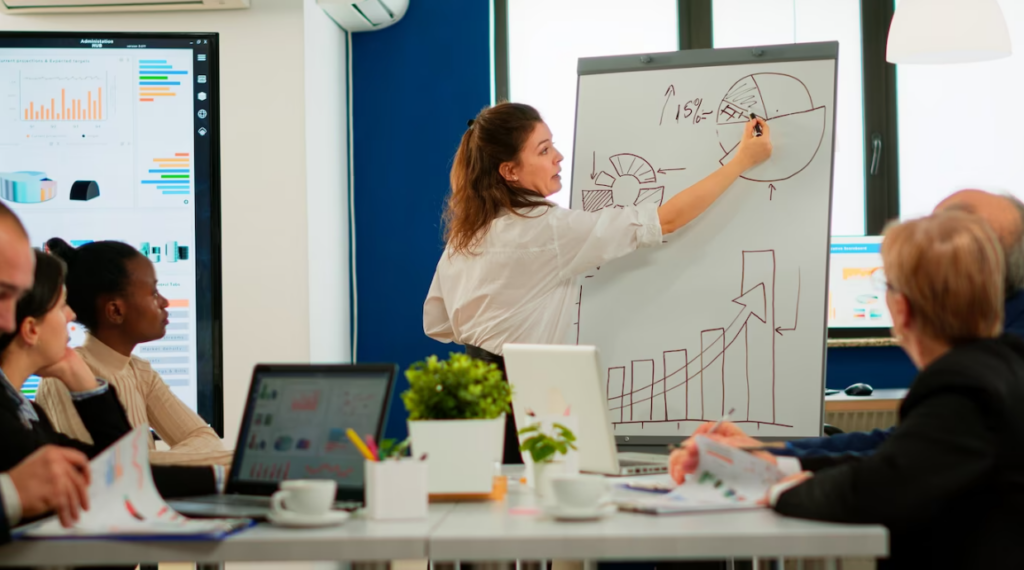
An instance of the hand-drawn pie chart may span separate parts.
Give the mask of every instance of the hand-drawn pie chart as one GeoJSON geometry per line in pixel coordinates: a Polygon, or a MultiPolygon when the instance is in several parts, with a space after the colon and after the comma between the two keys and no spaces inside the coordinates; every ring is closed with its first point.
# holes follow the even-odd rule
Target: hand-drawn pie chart
{"type": "Polygon", "coordinates": [[[664,186],[651,186],[657,182],[657,174],[649,162],[640,156],[628,153],[621,153],[608,157],[614,174],[610,174],[607,170],[593,173],[591,177],[597,189],[582,191],[584,210],[594,212],[609,207],[622,208],[631,205],[640,205],[646,203],[655,203],[660,206],[664,198],[664,186]]]}
{"type": "Polygon", "coordinates": [[[825,130],[826,106],[816,106],[806,85],[796,77],[778,73],[759,73],[743,77],[731,87],[721,102],[717,116],[719,143],[725,155],[719,162],[724,165],[733,158],[751,112],[769,122],[773,145],[773,154],[768,161],[747,171],[742,177],[748,180],[764,182],[775,182],[791,178],[802,171],[812,162],[821,146],[825,130]]]}

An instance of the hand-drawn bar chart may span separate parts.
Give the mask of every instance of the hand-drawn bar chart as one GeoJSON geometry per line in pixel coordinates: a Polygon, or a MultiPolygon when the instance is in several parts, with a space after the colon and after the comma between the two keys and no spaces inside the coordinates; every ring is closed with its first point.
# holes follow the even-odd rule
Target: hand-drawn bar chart
{"type": "Polygon", "coordinates": [[[90,73],[85,75],[66,75],[24,74],[20,75],[21,121],[32,121],[63,122],[70,121],[105,121],[108,117],[106,97],[108,93],[106,73],[90,73]]]}
{"type": "Polygon", "coordinates": [[[152,159],[152,168],[148,168],[146,179],[141,180],[142,185],[152,185],[164,195],[189,195],[191,190],[191,162],[190,153],[173,153],[173,155],[165,158],[160,157],[152,159]]]}
{"type": "Polygon", "coordinates": [[[175,87],[179,86],[188,74],[187,70],[177,69],[166,60],[139,60],[139,101],[151,103],[169,97],[178,96],[175,87]]]}
{"type": "Polygon", "coordinates": [[[775,287],[776,263],[774,250],[742,251],[742,273],[739,296],[732,300],[732,311],[720,327],[701,330],[697,339],[699,346],[663,351],[658,357],[638,359],[607,368],[606,388],[612,424],[717,421],[729,409],[735,408],[733,422],[792,427],[777,421],[775,401],[775,287]],[[767,366],[750,366],[751,362],[771,363],[767,366]]]}

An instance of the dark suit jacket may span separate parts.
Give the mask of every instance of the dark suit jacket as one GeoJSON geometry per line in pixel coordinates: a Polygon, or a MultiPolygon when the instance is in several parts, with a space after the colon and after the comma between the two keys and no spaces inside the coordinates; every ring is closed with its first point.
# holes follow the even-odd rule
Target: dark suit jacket
{"type": "Polygon", "coordinates": [[[813,478],[781,495],[775,508],[781,514],[828,521],[884,524],[891,532],[891,557],[882,567],[974,568],[1012,567],[1024,559],[1024,452],[1024,342],[1013,334],[996,339],[977,341],[955,347],[919,373],[900,409],[900,424],[875,453],[868,457],[828,456],[803,459],[804,467],[816,471],[813,478]]]}
{"type": "Polygon", "coordinates": [[[0,545],[10,542],[10,531],[6,516],[6,512],[3,507],[3,497],[0,493],[0,545]]]}
{"type": "MultiPolygon", "coordinates": [[[[40,421],[29,428],[21,421],[16,404],[4,394],[0,392],[0,472],[9,471],[32,453],[44,445],[53,444],[77,449],[92,458],[132,430],[114,389],[111,385],[107,393],[75,402],[76,408],[85,426],[94,439],[94,445],[89,445],[55,431],[45,412],[36,405],[35,409],[40,421]]],[[[168,498],[216,493],[214,473],[210,467],[183,467],[153,466],[152,471],[156,487],[164,497],[168,498]]]]}

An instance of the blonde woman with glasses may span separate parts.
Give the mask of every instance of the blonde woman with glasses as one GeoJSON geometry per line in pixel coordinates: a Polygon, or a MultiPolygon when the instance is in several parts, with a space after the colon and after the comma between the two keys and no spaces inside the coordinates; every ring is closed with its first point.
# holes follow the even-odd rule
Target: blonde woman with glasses
{"type": "Polygon", "coordinates": [[[1024,555],[1024,439],[1024,341],[1013,335],[1003,334],[1004,262],[999,242],[990,227],[975,215],[949,211],[889,227],[882,248],[886,301],[894,320],[893,334],[919,371],[900,409],[900,424],[871,457],[834,457],[831,465],[818,465],[815,473],[803,472],[774,487],[767,500],[776,511],[791,516],[837,522],[885,524],[891,532],[891,556],[878,567],[983,568],[1018,566],[1024,555]]]}

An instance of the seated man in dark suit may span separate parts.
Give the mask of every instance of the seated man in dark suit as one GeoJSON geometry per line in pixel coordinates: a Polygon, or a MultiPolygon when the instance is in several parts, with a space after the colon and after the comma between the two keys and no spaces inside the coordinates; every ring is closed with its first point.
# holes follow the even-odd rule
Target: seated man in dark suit
{"type": "MultiPolygon", "coordinates": [[[[0,473],[0,545],[10,541],[10,529],[22,519],[34,517],[50,512],[57,512],[65,527],[77,520],[79,511],[88,508],[88,490],[89,466],[87,457],[77,450],[48,445],[37,450],[6,473],[0,473]]],[[[17,301],[31,288],[34,259],[26,232],[18,219],[6,206],[0,203],[0,333],[10,333],[14,331],[17,301]]]]}

